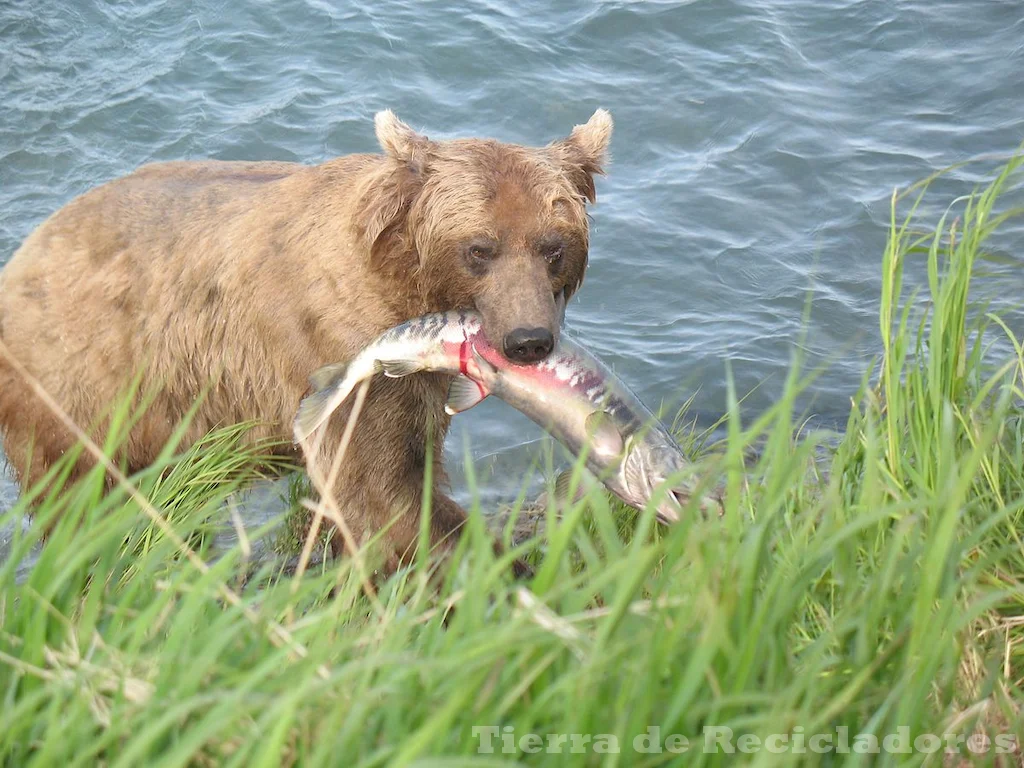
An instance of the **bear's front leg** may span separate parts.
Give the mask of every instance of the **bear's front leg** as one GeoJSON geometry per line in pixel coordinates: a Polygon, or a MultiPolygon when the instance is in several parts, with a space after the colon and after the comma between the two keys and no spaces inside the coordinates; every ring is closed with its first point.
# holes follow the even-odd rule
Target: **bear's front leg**
{"type": "MultiPolygon", "coordinates": [[[[451,377],[435,374],[419,374],[398,380],[377,375],[371,384],[331,490],[357,547],[380,535],[379,567],[386,575],[414,561],[419,541],[425,474],[428,456],[432,459],[431,517],[429,529],[431,552],[444,559],[456,548],[467,514],[445,491],[447,480],[443,465],[443,444],[450,420],[443,409],[451,377]]],[[[331,417],[316,460],[321,474],[325,478],[338,451],[355,402],[355,396],[331,417]]],[[[337,557],[347,552],[344,534],[336,530],[332,539],[332,550],[337,557]]],[[[517,579],[533,574],[527,564],[516,559],[511,566],[517,579]]],[[[495,554],[502,554],[501,544],[494,542],[495,554]]]]}
{"type": "MultiPolygon", "coordinates": [[[[432,459],[433,486],[431,490],[430,544],[433,553],[445,556],[453,550],[466,520],[466,512],[444,492],[443,443],[449,420],[443,409],[450,377],[435,374],[420,374],[401,379],[373,378],[332,488],[333,496],[357,546],[362,546],[379,534],[382,569],[389,573],[415,559],[419,538],[425,474],[428,456],[432,459]]],[[[355,395],[330,418],[317,458],[320,476],[326,477],[337,454],[356,399],[355,395]]],[[[342,532],[336,530],[331,546],[337,556],[347,551],[342,532]]]]}

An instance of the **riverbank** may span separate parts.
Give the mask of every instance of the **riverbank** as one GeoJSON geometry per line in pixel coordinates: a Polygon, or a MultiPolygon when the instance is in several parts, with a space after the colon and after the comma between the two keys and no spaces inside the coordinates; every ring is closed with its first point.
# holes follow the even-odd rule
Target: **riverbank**
{"type": "Polygon", "coordinates": [[[1019,764],[1024,663],[1024,541],[1024,352],[1017,334],[970,302],[989,237],[1009,215],[998,196],[1020,180],[1016,160],[987,188],[936,223],[914,218],[918,187],[894,200],[892,227],[883,260],[880,359],[852,400],[842,439],[803,430],[795,404],[816,379],[795,353],[783,397],[753,421],[740,423],[738,394],[730,388],[725,443],[699,463],[708,477],[726,482],[726,511],[722,520],[692,516],[670,529],[657,528],[650,513],[628,513],[596,491],[502,560],[496,560],[479,515],[473,516],[456,566],[431,581],[427,561],[381,585],[362,578],[358,557],[289,576],[273,565],[250,569],[251,543],[268,531],[242,530],[227,554],[208,564],[210,515],[254,476],[260,448],[241,449],[237,429],[178,462],[169,457],[133,481],[139,493],[102,495],[99,473],[60,499],[45,500],[32,530],[13,537],[12,556],[0,568],[0,689],[5,695],[0,751],[4,764],[215,765],[403,765],[594,764],[609,758],[623,765],[714,765],[745,761],[846,762],[860,751],[865,764],[948,762],[947,746],[995,764],[1019,764]],[[59,520],[25,579],[15,579],[17,556],[35,546],[46,520],[59,520]],[[912,298],[902,287],[907,263],[928,264],[928,294],[912,298]],[[514,554],[534,561],[536,577],[516,584],[506,566],[514,554]],[[1015,352],[994,360],[988,345],[998,337],[1015,352]],[[830,454],[828,472],[819,472],[821,450],[830,454]]]}

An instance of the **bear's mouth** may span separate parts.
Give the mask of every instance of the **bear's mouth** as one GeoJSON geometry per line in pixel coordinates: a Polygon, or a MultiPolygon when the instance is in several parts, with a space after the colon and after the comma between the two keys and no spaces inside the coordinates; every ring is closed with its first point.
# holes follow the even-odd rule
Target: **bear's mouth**
{"type": "MultiPolygon", "coordinates": [[[[551,291],[555,310],[553,318],[547,318],[542,327],[548,327],[548,323],[551,323],[550,330],[553,340],[553,345],[557,347],[565,320],[567,301],[567,289],[563,288],[557,291],[551,291]]],[[[488,345],[497,350],[503,350],[503,338],[494,339],[489,331],[488,314],[480,305],[480,298],[473,297],[471,309],[481,316],[481,334],[488,345]]]]}

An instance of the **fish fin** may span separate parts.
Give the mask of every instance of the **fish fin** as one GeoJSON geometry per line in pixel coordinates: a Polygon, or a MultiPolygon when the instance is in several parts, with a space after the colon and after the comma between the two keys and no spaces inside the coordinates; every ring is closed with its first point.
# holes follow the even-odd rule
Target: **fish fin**
{"type": "Polygon", "coordinates": [[[616,426],[608,411],[595,411],[587,416],[585,422],[586,431],[589,438],[592,450],[599,456],[618,456],[624,451],[625,443],[622,435],[616,426]]]}
{"type": "Polygon", "coordinates": [[[309,382],[314,391],[326,389],[339,380],[343,378],[349,366],[348,363],[336,363],[321,367],[309,375],[309,382]]]}
{"type": "Polygon", "coordinates": [[[577,474],[575,493],[571,493],[573,480],[573,469],[568,469],[559,474],[554,481],[553,492],[555,500],[560,503],[580,501],[586,495],[587,485],[587,479],[584,470],[577,474]]]}
{"type": "Polygon", "coordinates": [[[293,428],[296,441],[300,442],[306,439],[324,422],[328,419],[340,400],[336,400],[338,392],[335,387],[327,387],[304,398],[300,403],[295,419],[293,428]]]}
{"type": "Polygon", "coordinates": [[[486,398],[489,394],[481,384],[465,376],[460,375],[454,378],[450,385],[445,410],[448,415],[454,415],[470,409],[486,398]]]}
{"type": "Polygon", "coordinates": [[[386,376],[390,378],[401,378],[419,372],[423,369],[422,362],[416,358],[402,358],[398,359],[380,360],[379,362],[386,376]]]}
{"type": "Polygon", "coordinates": [[[491,374],[497,374],[497,368],[483,357],[473,344],[472,351],[475,360],[477,364],[482,370],[491,374]]]}

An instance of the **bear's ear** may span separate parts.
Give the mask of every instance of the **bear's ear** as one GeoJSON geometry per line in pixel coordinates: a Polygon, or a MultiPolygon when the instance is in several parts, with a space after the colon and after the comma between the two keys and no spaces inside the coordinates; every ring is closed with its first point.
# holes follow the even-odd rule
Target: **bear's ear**
{"type": "Polygon", "coordinates": [[[597,174],[603,174],[603,169],[608,160],[608,149],[614,124],[610,114],[606,109],[598,109],[585,124],[575,126],[567,138],[556,141],[549,145],[555,156],[581,195],[592,203],[597,199],[593,176],[597,174]]]}
{"type": "Polygon", "coordinates": [[[401,239],[402,224],[423,185],[434,143],[405,124],[389,109],[376,114],[374,119],[376,136],[387,157],[396,162],[379,167],[378,172],[367,179],[361,191],[356,217],[372,253],[386,246],[385,240],[389,240],[394,247],[394,237],[401,239]]]}
{"type": "Polygon", "coordinates": [[[355,218],[362,230],[372,254],[385,245],[384,241],[386,235],[402,237],[401,229],[414,201],[422,188],[423,178],[421,174],[403,166],[397,169],[385,169],[370,178],[361,192],[355,218]]]}
{"type": "Polygon", "coordinates": [[[410,166],[415,171],[425,170],[432,143],[427,137],[415,131],[402,121],[390,110],[384,110],[375,115],[375,132],[379,143],[387,155],[410,166]]]}

